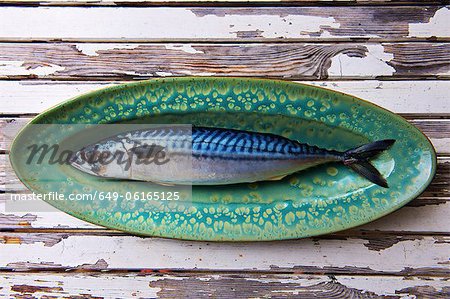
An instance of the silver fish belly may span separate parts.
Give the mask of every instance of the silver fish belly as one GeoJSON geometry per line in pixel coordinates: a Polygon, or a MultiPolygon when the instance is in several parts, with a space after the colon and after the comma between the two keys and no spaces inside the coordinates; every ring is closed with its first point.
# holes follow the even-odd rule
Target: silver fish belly
{"type": "Polygon", "coordinates": [[[280,179],[287,175],[321,164],[334,161],[341,161],[371,181],[383,186],[387,184],[378,172],[366,159],[389,147],[394,141],[388,140],[375,142],[344,152],[329,150],[305,144],[276,135],[228,129],[199,127],[174,126],[132,131],[117,135],[86,147],[76,153],[71,164],[76,168],[90,174],[103,177],[155,182],[162,184],[191,185],[222,185],[280,179]],[[101,163],[97,161],[87,161],[86,157],[92,157],[102,152],[121,153],[120,160],[109,163],[101,163]],[[142,162],[143,155],[148,159],[142,162]]]}

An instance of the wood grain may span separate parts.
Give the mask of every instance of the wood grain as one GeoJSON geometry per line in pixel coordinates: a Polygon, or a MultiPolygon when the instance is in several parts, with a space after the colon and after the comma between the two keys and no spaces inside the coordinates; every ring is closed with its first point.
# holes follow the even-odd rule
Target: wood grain
{"type": "Polygon", "coordinates": [[[445,21],[450,12],[446,6],[373,6],[365,7],[351,6],[339,7],[326,6],[322,7],[195,7],[95,7],[87,9],[80,7],[1,7],[0,12],[0,35],[3,40],[89,40],[155,40],[159,41],[178,40],[205,40],[209,41],[230,40],[251,41],[266,40],[349,40],[358,38],[380,40],[407,40],[413,38],[425,39],[430,38],[448,40],[450,35],[445,21]]]}
{"type": "Polygon", "coordinates": [[[330,276],[322,275],[288,274],[226,273],[209,274],[205,273],[125,273],[121,274],[117,273],[43,273],[24,274],[6,273],[0,275],[4,288],[0,290],[0,296],[17,297],[38,294],[43,298],[60,296],[76,298],[104,298],[106,292],[112,298],[166,298],[183,297],[206,298],[288,298],[292,297],[301,298],[357,298],[361,299],[372,298],[429,298],[445,298],[450,296],[447,280],[439,277],[397,277],[393,276],[341,275],[330,276]]]}
{"type": "Polygon", "coordinates": [[[287,78],[292,80],[331,79],[335,80],[343,79],[406,78],[414,79],[435,78],[450,78],[450,43],[322,43],[318,44],[300,43],[279,44],[273,43],[257,44],[166,44],[56,43],[0,43],[0,79],[47,78],[62,80],[82,80],[91,79],[112,80],[148,78],[159,76],[213,75],[220,76],[243,76],[273,78],[287,78]]]}

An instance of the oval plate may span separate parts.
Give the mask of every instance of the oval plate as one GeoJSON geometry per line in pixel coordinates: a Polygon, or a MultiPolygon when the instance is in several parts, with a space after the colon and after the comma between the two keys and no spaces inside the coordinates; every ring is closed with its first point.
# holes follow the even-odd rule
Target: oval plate
{"type": "MultiPolygon", "coordinates": [[[[175,201],[47,201],[58,209],[88,222],[141,235],[200,240],[271,240],[297,238],[334,232],[366,223],[394,211],[419,195],[433,179],[436,167],[436,155],[430,142],[420,131],[399,116],[372,104],[352,96],[316,87],[289,82],[259,79],[185,77],[144,81],[111,87],[82,95],[57,106],[39,115],[30,124],[97,124],[133,121],[143,123],[190,123],[196,125],[222,127],[273,133],[330,149],[344,150],[370,141],[390,138],[398,140],[393,147],[372,161],[387,179],[390,189],[384,189],[369,182],[340,164],[328,164],[294,174],[279,181],[221,186],[194,186],[192,192],[193,202],[175,201]]],[[[50,190],[59,190],[65,194],[89,191],[114,191],[123,194],[130,191],[152,191],[153,185],[140,182],[105,180],[82,173],[66,165],[50,165],[37,169],[25,163],[23,147],[25,140],[34,137],[29,124],[17,136],[11,148],[11,162],[20,180],[34,193],[44,193],[50,190]],[[45,179],[49,172],[61,180],[50,182],[45,179]]]]}

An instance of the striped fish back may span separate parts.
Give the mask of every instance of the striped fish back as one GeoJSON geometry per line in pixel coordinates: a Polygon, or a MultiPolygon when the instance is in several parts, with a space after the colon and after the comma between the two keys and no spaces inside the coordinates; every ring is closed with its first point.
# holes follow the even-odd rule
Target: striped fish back
{"type": "Polygon", "coordinates": [[[229,155],[243,154],[254,155],[269,155],[273,158],[280,157],[285,157],[293,155],[309,154],[319,154],[321,149],[303,144],[297,142],[283,137],[271,134],[242,131],[229,129],[193,127],[192,132],[192,147],[194,155],[206,156],[210,153],[229,155]]]}
{"type": "Polygon", "coordinates": [[[230,129],[200,127],[176,126],[162,127],[146,130],[139,130],[127,133],[121,136],[140,142],[150,141],[157,142],[159,141],[173,148],[184,149],[192,149],[193,156],[203,156],[218,155],[222,156],[253,155],[261,157],[274,158],[288,158],[293,156],[306,155],[327,155],[328,151],[315,146],[312,146],[269,133],[260,133],[230,129]],[[189,147],[192,141],[192,148],[189,147]]]}

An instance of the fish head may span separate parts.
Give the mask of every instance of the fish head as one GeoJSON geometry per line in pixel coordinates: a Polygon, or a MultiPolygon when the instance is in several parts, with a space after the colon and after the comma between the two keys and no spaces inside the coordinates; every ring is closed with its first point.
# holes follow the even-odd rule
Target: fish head
{"type": "Polygon", "coordinates": [[[129,179],[131,175],[131,167],[132,159],[124,145],[122,143],[115,140],[108,140],[103,142],[92,144],[84,147],[74,153],[71,158],[70,165],[79,170],[85,173],[99,177],[125,179],[129,179]]]}

